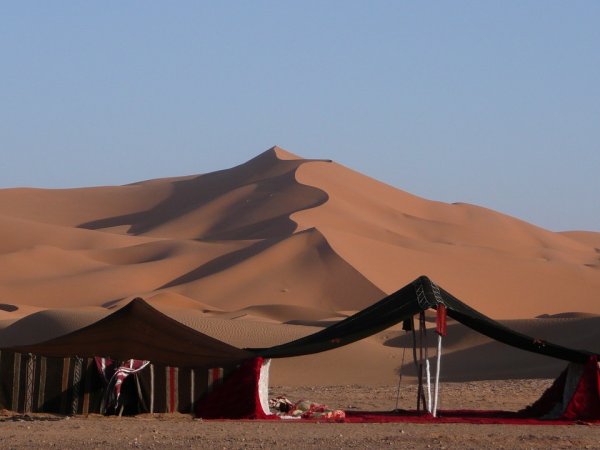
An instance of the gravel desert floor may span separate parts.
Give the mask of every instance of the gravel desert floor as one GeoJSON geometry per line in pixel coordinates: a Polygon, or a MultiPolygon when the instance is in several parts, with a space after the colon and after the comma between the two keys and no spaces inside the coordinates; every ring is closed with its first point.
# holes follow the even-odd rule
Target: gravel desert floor
{"type": "MultiPolygon", "coordinates": [[[[182,415],[123,417],[90,416],[86,417],[59,417],[46,415],[18,416],[5,411],[0,417],[0,448],[35,448],[204,448],[227,449],[260,448],[421,448],[446,449],[515,448],[538,449],[555,448],[600,449],[600,426],[587,424],[557,426],[553,425],[414,424],[408,423],[366,424],[246,421],[207,421],[182,415]]],[[[441,393],[441,405],[447,408],[464,408],[517,410],[535,400],[549,384],[551,380],[512,380],[460,383],[443,383],[441,393]]],[[[291,400],[306,399],[327,404],[333,408],[354,409],[389,410],[395,407],[397,391],[396,386],[370,387],[354,385],[348,386],[292,387],[275,386],[270,390],[273,395],[287,395],[291,400]]],[[[408,408],[414,401],[415,385],[401,386],[398,406],[408,408]]]]}

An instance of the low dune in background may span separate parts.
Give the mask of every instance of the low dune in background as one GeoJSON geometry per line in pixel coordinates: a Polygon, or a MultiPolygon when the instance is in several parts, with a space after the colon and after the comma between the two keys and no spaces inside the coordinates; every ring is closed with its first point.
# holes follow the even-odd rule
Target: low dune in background
{"type": "MultiPolygon", "coordinates": [[[[573,347],[600,351],[600,233],[583,231],[552,232],[489,209],[467,204],[449,204],[427,200],[393,188],[329,160],[307,160],[275,147],[236,167],[202,175],[152,180],[121,186],[53,190],[22,188],[0,190],[0,316],[0,345],[38,342],[90,324],[139,295],[181,322],[238,346],[268,346],[306,335],[369,305],[424,274],[469,305],[525,333],[573,347]]],[[[274,361],[273,381],[279,384],[393,383],[407,342],[400,329],[393,328],[358,343],[324,354],[274,361]]],[[[443,377],[447,380],[554,376],[565,364],[499,345],[454,323],[446,340],[443,377]]],[[[402,371],[409,378],[412,374],[407,353],[402,371]]]]}

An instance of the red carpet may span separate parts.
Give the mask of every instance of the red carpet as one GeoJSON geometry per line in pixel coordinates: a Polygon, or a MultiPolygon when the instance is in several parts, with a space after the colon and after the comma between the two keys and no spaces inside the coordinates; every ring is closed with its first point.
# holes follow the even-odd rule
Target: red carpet
{"type": "Polygon", "coordinates": [[[426,423],[430,424],[439,423],[460,423],[483,424],[504,424],[527,425],[562,425],[590,423],[600,424],[600,420],[581,421],[569,420],[542,420],[524,416],[518,412],[504,411],[451,410],[439,410],[438,417],[434,418],[429,414],[415,411],[379,412],[374,412],[346,411],[345,423],[387,423],[394,422],[417,423],[426,423]]]}

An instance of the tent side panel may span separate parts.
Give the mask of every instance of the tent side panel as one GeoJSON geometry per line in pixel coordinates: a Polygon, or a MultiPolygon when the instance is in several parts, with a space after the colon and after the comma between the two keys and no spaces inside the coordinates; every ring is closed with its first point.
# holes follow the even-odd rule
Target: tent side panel
{"type": "MultiPolygon", "coordinates": [[[[101,413],[103,398],[106,391],[106,384],[97,369],[93,358],[56,358],[2,351],[0,355],[0,408],[6,409],[21,413],[42,412],[69,415],[80,414],[101,413]]],[[[240,372],[240,365],[228,367],[189,369],[150,364],[143,370],[127,378],[122,387],[122,395],[126,402],[126,413],[169,413],[173,412],[193,413],[198,403],[203,401],[213,393],[220,390],[223,384],[240,372]]]]}
{"type": "Polygon", "coordinates": [[[224,379],[224,382],[195,404],[195,412],[198,417],[210,419],[263,419],[268,418],[268,411],[264,410],[261,404],[259,390],[259,382],[263,358],[257,357],[243,362],[237,369],[224,379]]]}
{"type": "Polygon", "coordinates": [[[571,420],[579,420],[584,419],[600,420],[600,368],[598,364],[598,358],[594,356],[590,357],[583,370],[576,388],[561,418],[571,420]]]}
{"type": "Polygon", "coordinates": [[[552,420],[600,420],[600,370],[596,356],[592,356],[585,365],[574,363],[570,363],[554,382],[542,395],[536,402],[518,413],[525,417],[552,420]]]}
{"type": "Polygon", "coordinates": [[[184,368],[178,370],[178,379],[177,402],[178,406],[177,411],[183,413],[190,413],[191,409],[191,403],[190,399],[191,393],[191,377],[192,369],[182,369],[184,368]]]}
{"type": "Polygon", "coordinates": [[[85,415],[93,413],[97,414],[101,412],[102,402],[105,391],[105,387],[104,382],[98,371],[93,358],[83,358],[82,363],[82,375],[79,386],[77,391],[78,395],[78,405],[76,413],[85,415]]]}
{"type": "Polygon", "coordinates": [[[40,399],[38,412],[44,412],[61,413],[61,406],[65,403],[62,386],[63,386],[63,373],[65,366],[63,358],[44,358],[46,369],[41,379],[40,388],[41,394],[37,397],[40,399]]]}
{"type": "Polygon", "coordinates": [[[557,419],[562,413],[564,409],[563,404],[563,400],[567,377],[569,372],[572,368],[573,363],[570,363],[554,381],[552,385],[542,393],[539,399],[519,412],[523,416],[532,418],[545,417],[549,419],[557,419]]]}
{"type": "Polygon", "coordinates": [[[198,368],[194,370],[194,392],[193,403],[192,408],[194,408],[197,402],[202,398],[208,394],[209,388],[209,371],[205,368],[198,368]]]}
{"type": "Polygon", "coordinates": [[[11,352],[0,351],[0,407],[4,409],[11,410],[13,409],[13,404],[12,400],[13,396],[14,368],[14,362],[15,354],[11,352]]]}
{"type": "Polygon", "coordinates": [[[192,369],[150,364],[144,369],[136,374],[137,382],[139,382],[140,412],[148,412],[161,414],[174,412],[185,413],[192,413],[195,408],[195,404],[223,382],[230,374],[236,370],[236,366],[220,368],[196,368],[192,369]]]}
{"type": "Polygon", "coordinates": [[[89,364],[88,360],[77,358],[49,358],[33,355],[2,351],[0,355],[0,407],[21,413],[44,412],[68,415],[94,413],[99,412],[103,391],[102,381],[93,365],[89,364]]]}

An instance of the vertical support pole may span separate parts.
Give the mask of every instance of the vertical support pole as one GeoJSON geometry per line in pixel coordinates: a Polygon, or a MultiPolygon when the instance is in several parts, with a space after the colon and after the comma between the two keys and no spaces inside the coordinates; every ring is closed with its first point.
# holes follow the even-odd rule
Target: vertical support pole
{"type": "Polygon", "coordinates": [[[422,366],[419,359],[417,355],[417,340],[415,327],[413,322],[412,332],[413,350],[413,358],[415,366],[417,373],[418,380],[417,397],[417,411],[421,411],[422,387],[422,366]]]}
{"type": "Polygon", "coordinates": [[[153,414],[154,412],[154,400],[155,393],[154,372],[154,365],[150,363],[150,413],[153,414]]]}
{"type": "Polygon", "coordinates": [[[72,387],[71,415],[76,415],[78,411],[79,407],[79,400],[81,393],[82,389],[81,382],[82,374],[83,358],[76,356],[74,359],[74,367],[72,387]]]}
{"type": "Polygon", "coordinates": [[[190,407],[191,413],[193,416],[195,409],[195,373],[194,369],[190,369],[190,384],[191,382],[190,389],[190,407]]]}
{"type": "Polygon", "coordinates": [[[419,332],[420,354],[420,391],[421,401],[423,405],[424,410],[430,411],[430,405],[427,400],[425,390],[423,377],[426,376],[428,377],[426,381],[429,384],[429,375],[423,373],[428,367],[426,332],[425,312],[421,311],[419,315],[419,332]]]}
{"type": "Polygon", "coordinates": [[[434,398],[433,413],[433,417],[437,417],[437,411],[439,395],[439,381],[441,361],[442,343],[442,337],[446,335],[447,331],[447,314],[446,307],[441,301],[437,305],[436,331],[438,335],[437,356],[435,386],[434,398]]]}
{"type": "Polygon", "coordinates": [[[432,411],[432,397],[431,380],[430,365],[428,357],[425,361],[426,372],[427,394],[427,402],[426,407],[428,412],[431,413],[432,411]]]}
{"type": "Polygon", "coordinates": [[[439,393],[439,386],[440,366],[441,362],[442,342],[442,335],[438,333],[438,342],[437,355],[436,372],[435,381],[434,396],[433,413],[433,417],[437,417],[437,412],[439,393]]]}
{"type": "Polygon", "coordinates": [[[24,413],[31,413],[33,410],[33,395],[35,380],[35,366],[36,356],[30,353],[26,357],[26,387],[25,396],[24,413]]]}

